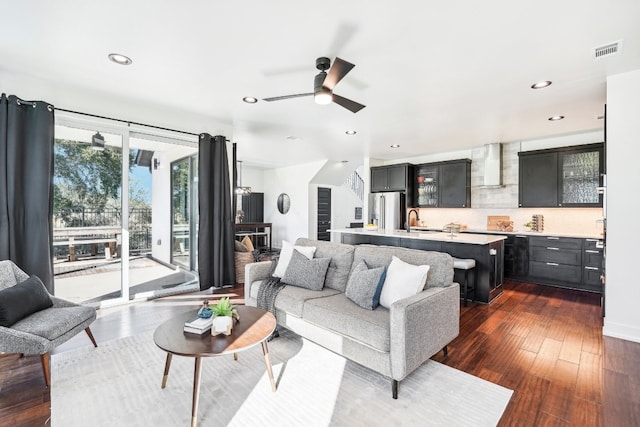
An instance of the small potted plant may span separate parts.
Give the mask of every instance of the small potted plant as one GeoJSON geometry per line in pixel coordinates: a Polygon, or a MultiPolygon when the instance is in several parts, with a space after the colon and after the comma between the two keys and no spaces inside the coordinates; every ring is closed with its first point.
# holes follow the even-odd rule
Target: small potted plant
{"type": "Polygon", "coordinates": [[[212,310],[215,317],[213,322],[213,326],[211,330],[212,335],[216,335],[219,333],[223,333],[230,336],[233,325],[233,319],[239,320],[238,310],[231,304],[229,297],[226,297],[219,300],[217,304],[213,306],[212,310]]]}
{"type": "Polygon", "coordinates": [[[523,226],[528,230],[526,231],[531,231],[532,227],[533,227],[533,223],[530,221],[528,222],[523,224],[523,226]]]}

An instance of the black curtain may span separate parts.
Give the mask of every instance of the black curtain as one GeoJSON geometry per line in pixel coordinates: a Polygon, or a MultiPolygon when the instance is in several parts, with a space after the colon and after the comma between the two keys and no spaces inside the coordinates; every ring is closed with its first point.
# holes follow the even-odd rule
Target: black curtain
{"type": "Polygon", "coordinates": [[[198,252],[198,266],[200,285],[200,289],[204,290],[210,287],[219,288],[225,285],[235,284],[234,252],[234,218],[232,210],[231,191],[226,143],[226,138],[220,135],[213,137],[208,134],[201,134],[199,139],[198,186],[199,211],[198,252]]]}
{"type": "Polygon", "coordinates": [[[54,110],[52,106],[44,102],[23,101],[14,95],[8,96],[2,94],[0,100],[0,260],[10,259],[29,275],[37,275],[49,290],[53,294],[53,251],[52,244],[53,186],[54,110]]]}

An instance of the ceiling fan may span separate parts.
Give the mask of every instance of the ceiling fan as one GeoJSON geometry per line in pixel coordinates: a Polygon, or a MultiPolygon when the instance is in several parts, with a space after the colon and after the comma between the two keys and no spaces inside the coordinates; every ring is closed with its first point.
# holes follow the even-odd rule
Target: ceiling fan
{"type": "Polygon", "coordinates": [[[309,96],[314,96],[314,99],[317,104],[325,105],[333,102],[349,110],[355,114],[366,106],[351,100],[343,97],[334,93],[333,90],[339,81],[343,79],[355,65],[346,61],[336,57],[332,67],[330,58],[324,57],[316,58],[316,68],[321,71],[315,76],[314,83],[314,92],[310,93],[304,93],[266,98],[262,100],[269,102],[309,96]]]}

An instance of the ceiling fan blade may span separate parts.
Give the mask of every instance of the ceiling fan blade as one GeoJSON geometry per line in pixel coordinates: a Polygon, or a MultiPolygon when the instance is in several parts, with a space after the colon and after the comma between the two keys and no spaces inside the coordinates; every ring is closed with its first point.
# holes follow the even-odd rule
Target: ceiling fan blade
{"type": "Polygon", "coordinates": [[[333,102],[349,110],[355,114],[366,106],[346,98],[340,96],[334,93],[333,96],[333,102]]]}
{"type": "Polygon", "coordinates": [[[351,69],[355,67],[355,65],[336,57],[325,79],[323,86],[331,90],[333,90],[337,84],[351,69]]]}
{"type": "Polygon", "coordinates": [[[313,94],[315,93],[304,93],[300,94],[297,94],[281,96],[265,98],[263,98],[263,101],[265,101],[269,102],[283,100],[302,97],[311,96],[315,95],[313,94]]]}

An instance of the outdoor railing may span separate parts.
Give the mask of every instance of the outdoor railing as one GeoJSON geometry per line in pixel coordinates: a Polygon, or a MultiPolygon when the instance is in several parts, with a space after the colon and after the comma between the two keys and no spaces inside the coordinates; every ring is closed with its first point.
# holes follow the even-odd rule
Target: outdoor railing
{"type": "MultiPolygon", "coordinates": [[[[54,210],[53,220],[54,228],[98,227],[121,226],[121,221],[122,215],[121,210],[116,208],[94,209],[90,209],[79,206],[78,207],[59,209],[54,210]]],[[[152,246],[152,227],[151,223],[152,215],[152,210],[149,208],[132,208],[129,214],[129,248],[131,253],[137,253],[151,250],[152,246]]],[[[55,256],[63,256],[67,250],[64,246],[54,246],[55,256]]],[[[89,252],[91,248],[79,249],[76,252],[89,252]]]]}

